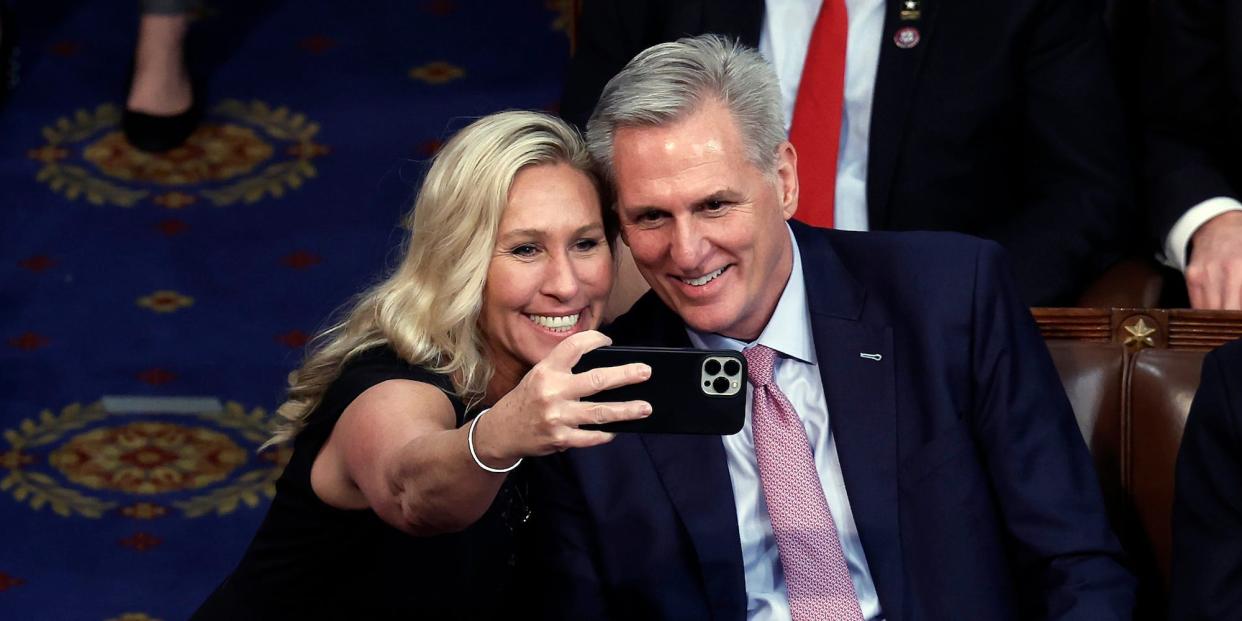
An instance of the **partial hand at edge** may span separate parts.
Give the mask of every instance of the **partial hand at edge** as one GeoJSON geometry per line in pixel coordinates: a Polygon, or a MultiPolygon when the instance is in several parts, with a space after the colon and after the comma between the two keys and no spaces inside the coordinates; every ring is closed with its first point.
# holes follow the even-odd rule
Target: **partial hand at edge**
{"type": "Polygon", "coordinates": [[[583,424],[593,424],[644,418],[651,413],[651,405],[644,401],[585,403],[579,399],[610,388],[642,382],[650,377],[651,367],[642,363],[594,369],[580,374],[571,371],[584,353],[611,343],[611,339],[597,331],[587,331],[570,336],[557,345],[546,358],[531,369],[513,390],[498,401],[476,429],[475,441],[481,456],[486,463],[504,466],[522,457],[544,455],[572,448],[595,446],[611,441],[615,434],[577,428],[583,424]]]}
{"type": "Polygon", "coordinates": [[[1199,227],[1192,236],[1192,248],[1185,274],[1191,306],[1196,309],[1213,309],[1242,310],[1242,211],[1231,211],[1216,216],[1199,227]]]}

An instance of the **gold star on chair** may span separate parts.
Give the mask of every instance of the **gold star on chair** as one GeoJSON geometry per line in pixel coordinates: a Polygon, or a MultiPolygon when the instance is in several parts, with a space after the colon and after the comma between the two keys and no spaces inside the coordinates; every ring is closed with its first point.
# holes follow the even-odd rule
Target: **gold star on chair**
{"type": "Polygon", "coordinates": [[[1130,336],[1125,339],[1124,344],[1129,348],[1139,350],[1156,346],[1151,335],[1156,333],[1157,329],[1147,324],[1143,317],[1138,317],[1136,321],[1132,324],[1123,326],[1126,331],[1130,336]]]}

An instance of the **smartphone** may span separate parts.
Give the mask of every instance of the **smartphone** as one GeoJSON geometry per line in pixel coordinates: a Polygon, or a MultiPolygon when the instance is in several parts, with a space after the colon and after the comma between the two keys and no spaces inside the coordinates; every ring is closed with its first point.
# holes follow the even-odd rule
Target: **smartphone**
{"type": "Polygon", "coordinates": [[[595,368],[617,366],[637,362],[647,363],[653,370],[648,381],[602,391],[582,399],[593,402],[643,400],[651,404],[653,412],[645,419],[583,426],[581,428],[617,432],[731,435],[741,430],[745,419],[746,383],[746,361],[739,352],[724,350],[703,350],[684,348],[626,347],[608,346],[586,352],[572,371],[578,373],[595,368]]]}

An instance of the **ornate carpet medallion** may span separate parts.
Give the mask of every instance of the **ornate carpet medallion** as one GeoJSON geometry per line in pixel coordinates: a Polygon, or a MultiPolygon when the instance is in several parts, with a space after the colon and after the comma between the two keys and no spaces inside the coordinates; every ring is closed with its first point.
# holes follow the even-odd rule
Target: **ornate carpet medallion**
{"type": "Polygon", "coordinates": [[[132,149],[121,131],[115,129],[83,148],[83,157],[105,175],[115,179],[146,182],[172,186],[195,184],[211,181],[226,181],[249,174],[258,166],[272,157],[273,148],[250,128],[233,125],[206,124],[202,126],[180,147],[164,154],[150,154],[132,149]]]}
{"type": "Polygon", "coordinates": [[[292,449],[281,447],[254,453],[267,438],[270,416],[260,407],[249,411],[239,404],[230,401],[221,412],[187,416],[110,415],[100,403],[67,405],[58,415],[46,409],[37,419],[25,419],[17,428],[4,430],[5,450],[0,453],[0,490],[9,492],[15,500],[37,510],[46,506],[59,515],[99,518],[111,510],[135,519],[155,519],[175,510],[188,517],[234,512],[240,504],[257,508],[261,498],[275,495],[274,484],[287,462],[292,449]]]}
{"type": "Polygon", "coordinates": [[[144,201],[170,209],[180,209],[204,199],[216,206],[256,202],[267,196],[280,197],[317,175],[313,160],[328,153],[329,148],[314,141],[320,125],[285,107],[273,108],[261,101],[225,100],[215,107],[184,145],[163,154],[144,153],[130,146],[119,129],[120,110],[113,104],[102,104],[93,111],[83,109],[43,129],[44,145],[27,151],[27,157],[42,164],[36,178],[69,199],[85,198],[90,204],[132,207],[144,201]]]}
{"type": "Polygon", "coordinates": [[[111,490],[137,494],[156,494],[176,491],[200,489],[224,479],[246,460],[246,452],[225,435],[209,429],[161,422],[138,422],[118,426],[99,428],[74,436],[49,455],[49,463],[71,482],[96,490],[111,490]]]}

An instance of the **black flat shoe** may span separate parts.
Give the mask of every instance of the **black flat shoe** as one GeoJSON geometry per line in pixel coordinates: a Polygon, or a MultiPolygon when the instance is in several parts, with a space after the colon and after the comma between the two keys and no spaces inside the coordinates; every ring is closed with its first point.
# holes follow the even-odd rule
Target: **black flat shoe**
{"type": "Polygon", "coordinates": [[[169,151],[183,144],[196,129],[202,117],[201,108],[196,97],[189,109],[181,113],[169,116],[148,114],[127,109],[123,113],[121,123],[124,134],[131,145],[140,150],[152,153],[161,153],[169,151]]]}

